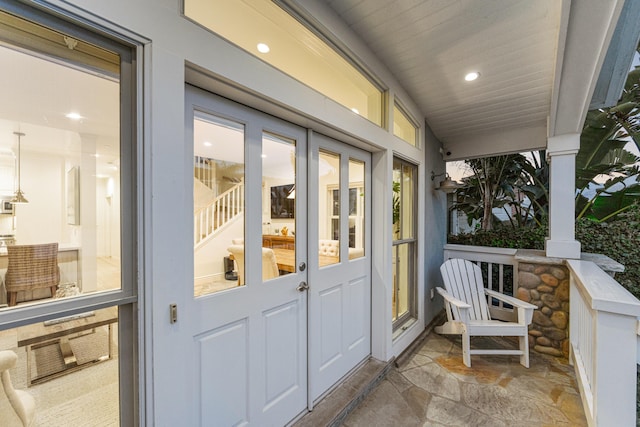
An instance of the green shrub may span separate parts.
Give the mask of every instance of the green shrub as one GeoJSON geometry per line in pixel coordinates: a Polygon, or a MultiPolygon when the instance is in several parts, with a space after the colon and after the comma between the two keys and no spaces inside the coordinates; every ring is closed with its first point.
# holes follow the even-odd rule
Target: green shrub
{"type": "MultiPolygon", "coordinates": [[[[600,223],[584,218],[577,221],[576,226],[576,239],[581,242],[583,252],[598,253],[606,255],[625,266],[625,272],[616,274],[615,279],[635,296],[640,299],[640,205],[634,205],[627,211],[618,215],[614,221],[600,223]]],[[[479,230],[474,234],[465,234],[448,237],[448,243],[482,246],[525,249],[544,249],[544,242],[547,235],[547,227],[525,227],[519,228],[503,227],[488,231],[479,230]]]]}

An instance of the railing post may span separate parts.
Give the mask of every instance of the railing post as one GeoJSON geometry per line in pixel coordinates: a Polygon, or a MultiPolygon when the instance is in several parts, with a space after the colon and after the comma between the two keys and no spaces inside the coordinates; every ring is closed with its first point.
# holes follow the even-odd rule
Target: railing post
{"type": "Polygon", "coordinates": [[[594,263],[588,261],[568,260],[567,264],[571,272],[570,289],[571,309],[570,338],[573,358],[588,425],[599,426],[626,426],[636,425],[636,401],[637,319],[640,314],[640,302],[594,263]]]}

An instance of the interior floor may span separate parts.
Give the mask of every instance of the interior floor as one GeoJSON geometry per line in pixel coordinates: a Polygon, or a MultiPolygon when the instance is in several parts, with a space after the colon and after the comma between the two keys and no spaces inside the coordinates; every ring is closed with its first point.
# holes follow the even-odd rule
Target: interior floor
{"type": "MultiPolygon", "coordinates": [[[[85,368],[63,374],[43,382],[28,385],[28,374],[32,379],[45,372],[54,372],[59,366],[63,366],[61,350],[58,341],[32,346],[30,363],[27,363],[27,351],[25,346],[18,346],[20,328],[0,331],[0,350],[11,350],[19,356],[16,366],[9,371],[14,388],[26,391],[34,397],[36,406],[36,413],[33,426],[88,426],[95,427],[119,425],[119,385],[117,323],[112,324],[112,357],[108,360],[108,327],[102,326],[68,336],[80,364],[99,356],[100,363],[88,362],[85,368]]],[[[97,291],[110,290],[120,286],[120,264],[118,260],[107,258],[99,258],[97,263],[98,273],[97,291]]],[[[22,426],[21,422],[11,407],[3,389],[0,386],[0,423],[3,427],[22,426]]],[[[37,300],[38,304],[47,300],[37,300]]]]}

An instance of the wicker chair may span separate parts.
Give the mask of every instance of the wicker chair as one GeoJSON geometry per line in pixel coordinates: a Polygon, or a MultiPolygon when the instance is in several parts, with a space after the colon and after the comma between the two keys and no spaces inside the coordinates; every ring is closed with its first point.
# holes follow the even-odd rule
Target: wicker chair
{"type": "Polygon", "coordinates": [[[27,245],[13,245],[7,246],[8,256],[8,265],[5,277],[5,282],[9,306],[15,306],[17,299],[17,293],[21,291],[32,291],[36,289],[47,288],[51,288],[51,297],[55,296],[57,287],[60,281],[60,271],[57,263],[58,247],[58,243],[47,243],[49,244],[27,245]]]}

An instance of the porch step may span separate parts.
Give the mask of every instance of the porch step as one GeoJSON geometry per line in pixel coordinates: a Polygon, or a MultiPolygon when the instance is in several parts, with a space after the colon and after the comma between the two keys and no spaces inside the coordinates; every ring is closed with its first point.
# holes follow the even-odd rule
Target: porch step
{"type": "Polygon", "coordinates": [[[385,363],[371,358],[348,377],[317,404],[312,411],[306,414],[292,425],[292,427],[313,427],[324,426],[337,427],[342,423],[349,413],[353,411],[357,406],[377,385],[386,375],[393,365],[394,360],[385,363]]]}

